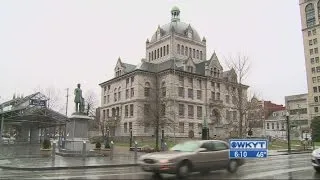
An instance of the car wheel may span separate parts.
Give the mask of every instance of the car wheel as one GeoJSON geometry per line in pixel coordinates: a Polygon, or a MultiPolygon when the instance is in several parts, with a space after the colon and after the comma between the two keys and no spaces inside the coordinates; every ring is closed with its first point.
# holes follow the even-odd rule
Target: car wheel
{"type": "Polygon", "coordinates": [[[188,174],[189,176],[190,168],[190,163],[189,163],[186,161],[182,162],[178,167],[177,170],[177,174],[176,174],[178,179],[183,179],[187,178],[188,174]]]}
{"type": "Polygon", "coordinates": [[[319,173],[320,173],[320,167],[314,167],[315,170],[319,173]]]}
{"type": "Polygon", "coordinates": [[[235,173],[236,172],[238,168],[238,164],[237,161],[233,160],[229,161],[229,163],[227,169],[230,173],[235,173]]]}

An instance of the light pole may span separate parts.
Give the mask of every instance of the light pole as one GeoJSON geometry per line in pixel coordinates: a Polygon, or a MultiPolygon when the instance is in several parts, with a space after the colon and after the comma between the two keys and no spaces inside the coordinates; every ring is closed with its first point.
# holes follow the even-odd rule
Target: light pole
{"type": "Polygon", "coordinates": [[[289,115],[290,115],[288,111],[286,113],[287,129],[287,134],[288,148],[288,154],[291,154],[291,149],[290,134],[290,130],[291,128],[289,119],[289,115]]]}

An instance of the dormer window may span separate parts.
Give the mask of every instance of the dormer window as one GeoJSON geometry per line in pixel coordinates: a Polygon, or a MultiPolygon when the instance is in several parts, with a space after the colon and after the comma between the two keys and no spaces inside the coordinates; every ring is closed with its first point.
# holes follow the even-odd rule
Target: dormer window
{"type": "Polygon", "coordinates": [[[116,71],[116,77],[121,76],[121,71],[119,67],[118,67],[116,71]]]}
{"type": "Polygon", "coordinates": [[[218,76],[217,75],[217,70],[218,69],[214,68],[214,77],[218,76]]]}
{"type": "Polygon", "coordinates": [[[193,73],[193,67],[191,66],[187,66],[187,71],[193,73]]]}
{"type": "Polygon", "coordinates": [[[188,38],[192,38],[192,31],[188,30],[190,31],[187,32],[188,38]]]}

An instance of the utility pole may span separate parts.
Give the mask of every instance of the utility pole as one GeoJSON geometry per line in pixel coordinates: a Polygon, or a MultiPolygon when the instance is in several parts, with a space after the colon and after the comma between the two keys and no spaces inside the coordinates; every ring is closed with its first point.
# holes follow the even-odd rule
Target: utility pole
{"type": "MultiPolygon", "coordinates": [[[[69,88],[66,89],[67,91],[66,99],[67,97],[66,102],[66,116],[68,116],[68,104],[69,92],[69,88]]],[[[65,122],[64,133],[64,140],[68,139],[67,138],[67,118],[65,122]]],[[[63,148],[65,148],[65,143],[63,143],[63,148]]]]}
{"type": "Polygon", "coordinates": [[[288,154],[291,154],[291,143],[290,140],[291,142],[290,135],[290,129],[291,127],[289,119],[289,115],[290,115],[288,111],[286,113],[287,129],[287,139],[288,143],[287,141],[288,145],[288,154]]]}
{"type": "Polygon", "coordinates": [[[68,112],[68,101],[69,93],[68,95],[69,89],[70,88],[65,89],[67,90],[67,92],[66,99],[67,97],[66,102],[66,117],[68,114],[67,115],[68,112]]]}

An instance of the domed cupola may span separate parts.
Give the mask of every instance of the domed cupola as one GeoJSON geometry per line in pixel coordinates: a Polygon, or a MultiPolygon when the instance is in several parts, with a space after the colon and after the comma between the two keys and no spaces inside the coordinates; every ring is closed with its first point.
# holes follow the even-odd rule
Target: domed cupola
{"type": "Polygon", "coordinates": [[[179,22],[180,20],[180,11],[178,7],[174,6],[171,11],[171,21],[174,22],[179,22]]]}

